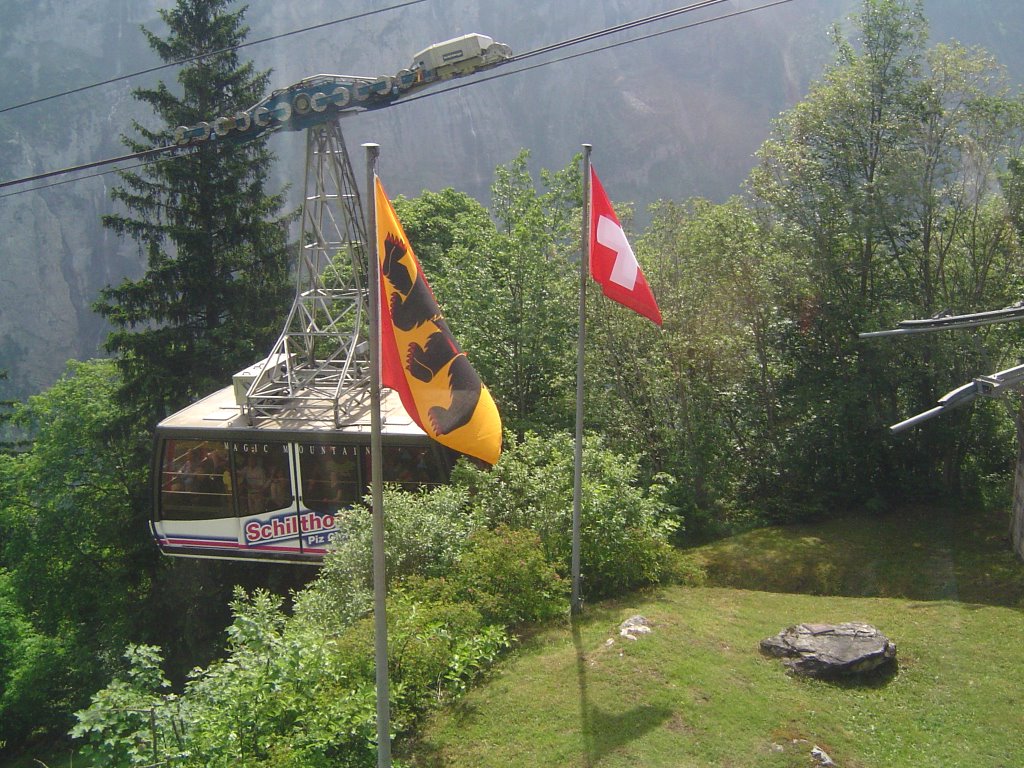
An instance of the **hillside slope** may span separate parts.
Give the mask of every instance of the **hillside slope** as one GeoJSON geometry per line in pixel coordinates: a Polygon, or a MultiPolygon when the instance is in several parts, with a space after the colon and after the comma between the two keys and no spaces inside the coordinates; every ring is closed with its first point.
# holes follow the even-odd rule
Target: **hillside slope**
{"type": "Polygon", "coordinates": [[[691,574],[702,568],[709,586],[675,586],[587,608],[580,623],[546,628],[529,638],[479,687],[453,708],[437,714],[408,751],[413,765],[422,768],[552,766],[676,768],[812,766],[811,749],[819,745],[842,768],[963,768],[1019,765],[1024,749],[1021,708],[1024,673],[1018,644],[1024,628],[1024,565],[1015,559],[1006,540],[1006,519],[1003,513],[921,506],[880,517],[843,518],[821,524],[760,529],[683,553],[691,574]],[[778,660],[761,657],[757,642],[795,623],[871,623],[898,644],[897,670],[856,685],[789,678],[778,660]],[[639,613],[653,624],[653,632],[633,641],[618,636],[618,624],[639,613]]]}

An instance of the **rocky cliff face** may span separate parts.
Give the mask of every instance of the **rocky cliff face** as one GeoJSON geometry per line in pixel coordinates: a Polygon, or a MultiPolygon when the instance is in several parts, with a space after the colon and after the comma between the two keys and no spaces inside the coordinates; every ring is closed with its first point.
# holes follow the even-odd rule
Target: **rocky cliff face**
{"type": "MultiPolygon", "coordinates": [[[[110,209],[106,186],[114,181],[108,176],[50,187],[38,192],[0,197],[0,367],[9,371],[8,393],[21,396],[46,388],[62,371],[67,359],[95,356],[106,332],[89,307],[101,287],[139,269],[131,244],[119,243],[100,227],[99,217],[110,209]]],[[[156,15],[151,3],[136,3],[129,0],[95,0],[75,3],[49,2],[6,5],[0,32],[0,109],[131,71],[146,53],[137,25],[151,22],[156,15]]],[[[0,179],[8,180],[124,153],[117,138],[137,112],[126,82],[0,114],[0,179]]]]}
{"type": "MultiPolygon", "coordinates": [[[[345,120],[346,141],[361,179],[361,142],[381,144],[381,173],[392,196],[451,186],[487,202],[494,168],[513,159],[522,147],[531,150],[535,168],[564,168],[585,141],[594,145],[594,162],[614,199],[634,201],[638,212],[657,199],[702,196],[719,200],[738,192],[774,116],[800,99],[831,55],[826,29],[857,6],[855,0],[805,0],[709,23],[699,23],[757,5],[747,0],[735,0],[702,12],[522,62],[523,68],[561,57],[574,57],[516,74],[513,66],[491,70],[489,81],[345,120]],[[685,25],[694,25],[640,42],[579,55],[602,46],[685,25]]],[[[117,176],[107,175],[0,198],[0,367],[10,370],[9,393],[22,396],[46,387],[59,375],[67,359],[96,356],[107,330],[89,308],[101,287],[142,271],[134,244],[116,240],[100,226],[99,217],[110,210],[108,191],[117,176]]],[[[247,48],[244,55],[274,72],[271,82],[281,87],[314,73],[389,74],[406,65],[415,52],[431,43],[470,32],[489,34],[521,53],[678,6],[654,0],[563,0],[557,3],[485,3],[475,0],[427,2],[247,48]]],[[[138,28],[141,23],[160,35],[164,32],[155,9],[172,5],[171,0],[43,0],[33,3],[8,3],[0,29],[0,108],[158,65],[138,28]]],[[[118,135],[130,131],[132,119],[153,123],[131,98],[129,88],[175,78],[172,69],[0,114],[0,179],[4,180],[123,154],[118,135]]],[[[340,4],[323,0],[294,3],[250,0],[247,18],[251,41],[384,6],[379,0],[340,4]]],[[[299,133],[273,137],[279,183],[301,186],[304,144],[299,133]]],[[[1011,48],[1006,21],[979,13],[978,28],[1011,48]]],[[[953,0],[930,0],[940,10],[953,0]]],[[[971,42],[968,29],[954,32],[971,42]]]]}

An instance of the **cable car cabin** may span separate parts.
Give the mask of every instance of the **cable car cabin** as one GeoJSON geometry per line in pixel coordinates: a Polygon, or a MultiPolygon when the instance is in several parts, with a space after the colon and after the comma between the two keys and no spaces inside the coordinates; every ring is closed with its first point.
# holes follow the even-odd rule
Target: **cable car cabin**
{"type": "MultiPolygon", "coordinates": [[[[190,557],[318,563],[332,538],[340,533],[336,513],[362,499],[370,490],[370,404],[363,405],[342,428],[285,415],[252,428],[236,403],[230,386],[163,420],[157,427],[153,473],[154,501],[151,531],[164,554],[190,557]]],[[[382,453],[383,479],[411,490],[445,484],[457,454],[429,439],[409,417],[394,393],[382,397],[382,453]]]]}

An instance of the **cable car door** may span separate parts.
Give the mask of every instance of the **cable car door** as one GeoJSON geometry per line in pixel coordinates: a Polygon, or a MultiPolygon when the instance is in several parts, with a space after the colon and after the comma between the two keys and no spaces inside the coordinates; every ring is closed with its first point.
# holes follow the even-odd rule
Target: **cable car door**
{"type": "Polygon", "coordinates": [[[335,445],[303,443],[295,446],[298,457],[298,477],[300,521],[303,529],[303,549],[304,553],[322,556],[327,551],[327,547],[337,532],[337,513],[342,509],[350,507],[361,499],[366,490],[360,471],[359,455],[368,452],[368,447],[355,445],[335,445]]]}
{"type": "Polygon", "coordinates": [[[294,489],[295,468],[290,444],[270,442],[232,442],[232,451],[234,463],[235,495],[238,508],[240,555],[258,558],[264,555],[289,557],[303,554],[303,532],[294,489]]]}

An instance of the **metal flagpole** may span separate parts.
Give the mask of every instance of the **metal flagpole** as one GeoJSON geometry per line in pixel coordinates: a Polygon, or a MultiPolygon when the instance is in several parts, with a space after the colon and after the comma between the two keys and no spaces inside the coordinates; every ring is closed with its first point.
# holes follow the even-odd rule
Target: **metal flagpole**
{"type": "Polygon", "coordinates": [[[584,403],[584,362],[586,283],[589,259],[590,191],[590,156],[592,145],[583,143],[583,197],[579,286],[579,307],[576,388],[576,413],[572,529],[571,570],[572,585],[571,590],[571,612],[574,616],[582,611],[582,600],[580,584],[580,545],[584,403]]]}
{"type": "Polygon", "coordinates": [[[376,212],[376,167],[379,154],[379,144],[368,143],[363,145],[366,151],[367,175],[366,187],[370,202],[367,208],[367,237],[372,239],[367,251],[370,262],[368,266],[370,310],[369,327],[370,370],[371,430],[370,450],[371,466],[372,531],[374,608],[376,684],[376,706],[378,757],[377,768],[391,768],[391,758],[386,593],[381,451],[380,332],[380,276],[376,212]]]}

